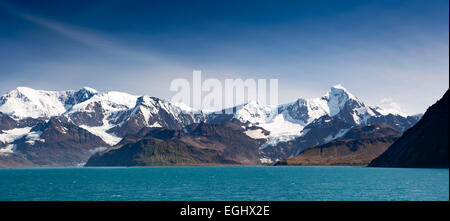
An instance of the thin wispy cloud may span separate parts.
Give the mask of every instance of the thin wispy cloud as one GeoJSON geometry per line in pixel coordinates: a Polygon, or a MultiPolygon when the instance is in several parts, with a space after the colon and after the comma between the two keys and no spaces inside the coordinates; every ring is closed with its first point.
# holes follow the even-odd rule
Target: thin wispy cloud
{"type": "Polygon", "coordinates": [[[404,112],[403,112],[400,104],[394,101],[394,99],[390,97],[385,97],[387,98],[383,98],[380,100],[381,108],[382,108],[387,111],[393,113],[397,113],[403,115],[408,115],[404,112]]]}
{"type": "Polygon", "coordinates": [[[281,103],[290,102],[300,97],[320,97],[330,86],[340,83],[370,105],[381,105],[380,98],[391,97],[407,113],[423,112],[442,95],[448,87],[448,1],[434,1],[430,3],[405,0],[395,1],[348,1],[344,2],[325,1],[288,1],[258,2],[248,1],[230,2],[226,5],[213,1],[201,1],[196,5],[187,2],[153,1],[142,1],[138,6],[124,2],[99,1],[94,3],[81,1],[25,3],[19,1],[8,0],[0,2],[1,20],[0,49],[0,95],[20,85],[43,89],[76,89],[87,85],[101,91],[113,89],[135,94],[146,94],[166,99],[174,95],[169,89],[170,81],[176,78],[192,79],[192,70],[202,70],[202,77],[222,79],[228,78],[278,78],[281,103]]]}
{"type": "MultiPolygon", "coordinates": [[[[88,61],[81,59],[68,63],[49,60],[44,62],[39,62],[38,67],[34,64],[23,68],[14,79],[20,79],[21,73],[40,71],[37,75],[30,78],[24,79],[22,84],[29,85],[29,81],[35,81],[36,86],[44,89],[50,87],[53,81],[37,82],[41,79],[51,79],[59,81],[68,80],[74,82],[88,82],[81,84],[85,86],[99,87],[109,90],[123,90],[131,93],[148,94],[168,98],[168,94],[163,92],[168,90],[170,81],[175,73],[186,73],[190,74],[190,70],[181,64],[170,59],[161,54],[147,49],[143,50],[138,50],[123,44],[107,35],[97,31],[60,22],[30,14],[10,5],[0,4],[0,8],[2,8],[12,15],[23,20],[34,24],[43,29],[52,31],[54,34],[84,45],[93,49],[98,53],[104,53],[112,56],[115,61],[123,61],[117,62],[102,64],[101,59],[88,61]],[[159,84],[153,84],[155,76],[158,78],[159,84]],[[125,90],[130,87],[136,89],[132,91],[125,90]],[[124,65],[131,61],[133,66],[124,65]],[[83,78],[88,80],[79,80],[83,78]]],[[[4,79],[3,83],[13,84],[11,79],[4,79]]]]}
{"type": "Polygon", "coordinates": [[[120,56],[125,58],[143,62],[149,62],[163,64],[178,65],[174,61],[170,61],[166,58],[162,58],[162,55],[154,52],[147,51],[139,51],[135,49],[131,49],[113,40],[109,37],[95,31],[55,21],[27,13],[23,12],[17,8],[10,5],[3,4],[3,8],[13,15],[30,22],[40,26],[41,27],[53,31],[58,34],[88,46],[116,56],[120,56]]]}
{"type": "Polygon", "coordinates": [[[92,47],[114,55],[119,56],[130,58],[137,60],[149,62],[168,62],[167,60],[163,60],[157,55],[153,53],[138,51],[129,49],[118,44],[106,37],[92,31],[83,29],[65,24],[60,23],[43,18],[27,14],[21,13],[17,15],[24,19],[56,32],[66,37],[92,47]]]}

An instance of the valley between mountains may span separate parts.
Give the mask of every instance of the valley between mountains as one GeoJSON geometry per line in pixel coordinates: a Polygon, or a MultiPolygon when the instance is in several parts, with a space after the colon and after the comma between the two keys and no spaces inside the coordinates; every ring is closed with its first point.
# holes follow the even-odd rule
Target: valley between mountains
{"type": "Polygon", "coordinates": [[[87,87],[74,91],[48,91],[19,87],[0,97],[0,167],[50,167],[73,166],[141,166],[198,165],[366,165],[382,154],[408,130],[422,118],[421,114],[410,116],[397,112],[390,112],[378,107],[368,106],[341,85],[337,85],[330,88],[322,97],[310,99],[301,98],[290,103],[273,106],[261,105],[254,101],[233,107],[233,114],[207,112],[190,108],[154,97],[144,96],[136,96],[120,92],[110,92],[102,93],[87,87]]]}

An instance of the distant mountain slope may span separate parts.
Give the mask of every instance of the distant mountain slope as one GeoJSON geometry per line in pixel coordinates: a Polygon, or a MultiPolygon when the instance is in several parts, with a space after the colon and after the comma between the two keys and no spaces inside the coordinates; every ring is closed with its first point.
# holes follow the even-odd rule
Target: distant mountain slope
{"type": "Polygon", "coordinates": [[[234,161],[227,161],[220,156],[220,152],[218,150],[210,149],[204,149],[194,145],[191,145],[183,139],[184,134],[182,132],[173,130],[163,129],[163,131],[171,134],[171,136],[164,139],[148,136],[147,136],[135,143],[125,145],[119,148],[110,150],[104,153],[93,155],[87,162],[85,166],[91,167],[94,166],[156,166],[179,165],[188,165],[220,163],[237,163],[234,161]]]}
{"type": "Polygon", "coordinates": [[[100,138],[77,126],[69,122],[64,117],[52,117],[49,121],[41,123],[33,127],[25,128],[26,132],[7,146],[11,147],[11,151],[0,154],[4,160],[3,165],[16,166],[22,164],[25,166],[73,166],[86,161],[96,150],[96,148],[105,148],[109,146],[100,138]]]}
{"type": "Polygon", "coordinates": [[[238,125],[228,124],[224,125],[199,123],[190,125],[183,130],[174,130],[163,128],[144,128],[138,134],[125,137],[119,145],[103,152],[100,152],[94,155],[87,161],[86,166],[145,166],[178,165],[222,164],[239,164],[252,165],[259,164],[258,152],[258,148],[265,140],[256,140],[249,137],[243,133],[243,128],[238,125]]]}
{"type": "Polygon", "coordinates": [[[395,167],[418,168],[449,168],[449,91],[447,90],[443,97],[429,108],[418,123],[414,126],[406,131],[389,149],[369,164],[370,167],[395,167]]]}
{"type": "Polygon", "coordinates": [[[277,162],[276,165],[366,165],[385,151],[401,134],[401,133],[389,125],[381,124],[376,124],[368,126],[351,128],[343,137],[331,141],[327,143],[309,148],[305,150],[296,156],[277,162]]]}

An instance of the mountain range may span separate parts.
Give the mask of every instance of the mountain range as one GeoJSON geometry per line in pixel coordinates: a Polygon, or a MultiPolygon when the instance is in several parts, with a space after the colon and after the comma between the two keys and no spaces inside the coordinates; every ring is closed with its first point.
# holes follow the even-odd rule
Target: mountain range
{"type": "Polygon", "coordinates": [[[376,124],[385,125],[401,133],[411,127],[420,119],[421,115],[408,116],[397,112],[389,112],[380,108],[367,105],[340,85],[335,85],[320,98],[306,99],[302,98],[290,103],[273,106],[263,105],[253,101],[233,107],[233,114],[222,109],[222,114],[191,109],[181,104],[175,104],[155,97],[143,96],[136,96],[120,92],[111,92],[101,93],[93,89],[86,87],[76,91],[48,91],[19,87],[0,97],[0,167],[63,166],[87,165],[104,166],[114,165],[123,166],[210,164],[270,164],[300,154],[306,149],[324,144],[343,137],[351,131],[376,124]]]}

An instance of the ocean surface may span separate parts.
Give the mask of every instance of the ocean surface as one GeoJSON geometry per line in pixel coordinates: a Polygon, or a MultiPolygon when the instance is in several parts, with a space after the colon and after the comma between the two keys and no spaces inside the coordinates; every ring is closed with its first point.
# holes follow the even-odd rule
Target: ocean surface
{"type": "Polygon", "coordinates": [[[48,168],[26,169],[0,169],[0,201],[9,201],[37,200],[46,201],[77,201],[81,200],[96,201],[116,201],[121,200],[144,201],[202,200],[247,201],[252,200],[285,201],[351,201],[355,200],[382,201],[449,201],[449,169],[408,169],[386,168],[344,167],[299,167],[233,166],[231,167],[156,167],[134,168],[48,168]]]}

